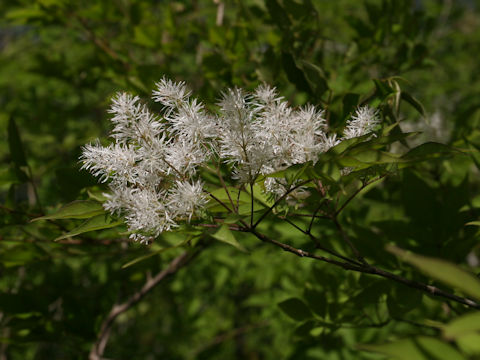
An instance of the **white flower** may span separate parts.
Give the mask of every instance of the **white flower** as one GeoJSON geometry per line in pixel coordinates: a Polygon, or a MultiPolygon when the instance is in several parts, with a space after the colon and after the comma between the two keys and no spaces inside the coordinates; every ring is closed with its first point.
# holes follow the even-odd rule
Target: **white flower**
{"type": "Polygon", "coordinates": [[[175,83],[170,80],[163,77],[160,81],[155,84],[157,89],[153,91],[153,99],[158,102],[162,103],[166,108],[166,115],[168,116],[173,109],[182,105],[190,95],[191,93],[187,88],[185,82],[179,82],[175,83]]]}
{"type": "Polygon", "coordinates": [[[203,184],[199,181],[191,183],[187,181],[177,181],[168,197],[168,207],[171,213],[178,217],[187,217],[189,222],[196,209],[201,208],[206,204],[207,200],[205,193],[203,191],[203,184]]]}
{"type": "Polygon", "coordinates": [[[351,119],[347,121],[346,127],[344,131],[344,138],[348,139],[362,136],[371,132],[372,132],[376,125],[378,125],[380,121],[378,114],[378,111],[368,106],[364,106],[357,109],[355,115],[351,119]]]}
{"type": "Polygon", "coordinates": [[[181,138],[189,141],[196,142],[204,141],[208,138],[215,136],[215,130],[214,132],[215,123],[214,118],[205,112],[203,104],[199,103],[195,98],[191,101],[182,103],[182,104],[173,115],[169,115],[167,119],[171,125],[171,130],[181,138]]]}
{"type": "Polygon", "coordinates": [[[130,145],[112,144],[106,147],[102,147],[98,141],[96,143],[86,145],[83,149],[81,159],[84,163],[82,168],[90,171],[95,176],[100,177],[100,182],[105,182],[110,179],[114,178],[114,179],[132,183],[135,182],[137,174],[137,167],[136,165],[140,158],[136,151],[130,145]]]}
{"type": "Polygon", "coordinates": [[[208,155],[206,152],[207,150],[203,148],[198,144],[183,140],[179,140],[171,143],[166,152],[165,161],[169,167],[167,173],[171,174],[175,173],[184,177],[190,176],[194,174],[198,166],[199,166],[206,162],[208,155]]]}
{"type": "Polygon", "coordinates": [[[163,127],[156,117],[149,112],[145,105],[138,103],[139,98],[126,93],[117,93],[112,99],[112,104],[109,111],[114,115],[111,120],[115,125],[112,131],[112,137],[119,143],[125,143],[132,140],[139,142],[147,142],[151,140],[162,132],[163,127]]]}

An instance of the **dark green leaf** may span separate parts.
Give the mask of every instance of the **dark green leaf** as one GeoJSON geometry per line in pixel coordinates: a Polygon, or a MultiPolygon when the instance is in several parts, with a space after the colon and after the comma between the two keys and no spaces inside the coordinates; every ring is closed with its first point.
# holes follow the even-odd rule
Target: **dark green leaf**
{"type": "Polygon", "coordinates": [[[410,150],[410,151],[401,157],[408,162],[419,162],[427,160],[442,159],[448,158],[457,155],[463,154],[463,153],[447,145],[439,143],[431,142],[427,142],[416,147],[410,150]]]}
{"type": "Polygon", "coordinates": [[[425,116],[425,110],[423,106],[418,100],[408,93],[402,91],[401,94],[401,98],[408,103],[413,107],[423,116],[425,116]]]}
{"type": "Polygon", "coordinates": [[[323,95],[324,92],[328,90],[328,85],[326,80],[325,75],[321,68],[313,64],[303,60],[300,63],[302,67],[305,76],[310,86],[314,91],[315,96],[319,98],[323,95]]]}
{"type": "Polygon", "coordinates": [[[87,200],[77,200],[72,202],[61,207],[57,212],[37,218],[36,218],[31,221],[54,219],[83,219],[90,218],[97,215],[105,213],[101,203],[95,201],[87,200]]]}
{"type": "Polygon", "coordinates": [[[76,236],[77,235],[91,231],[106,229],[115,227],[123,223],[123,221],[116,221],[111,218],[105,214],[101,214],[103,215],[98,215],[87,220],[76,228],[69,232],[57,238],[53,241],[58,241],[64,239],[76,236]]]}
{"type": "Polygon", "coordinates": [[[282,29],[287,29],[290,27],[291,23],[287,13],[283,7],[279,4],[277,0],[266,0],[265,4],[266,4],[269,14],[272,20],[282,29]]]}
{"type": "Polygon", "coordinates": [[[343,97],[342,101],[343,107],[343,117],[346,118],[350,115],[355,111],[359,104],[360,95],[358,94],[352,93],[348,93],[343,97]]]}
{"type": "Polygon", "coordinates": [[[17,126],[13,117],[10,117],[8,125],[8,140],[11,159],[12,159],[16,166],[20,167],[27,166],[27,162],[22,143],[18,130],[17,126]]]}
{"type": "Polygon", "coordinates": [[[294,58],[291,53],[287,52],[282,52],[282,60],[283,68],[287,76],[288,80],[296,86],[298,90],[310,93],[311,91],[309,84],[305,77],[304,73],[298,67],[295,62],[294,58]]]}
{"type": "Polygon", "coordinates": [[[283,301],[278,304],[282,311],[286,314],[293,319],[297,321],[303,321],[312,318],[312,314],[310,310],[306,304],[301,300],[297,298],[290,298],[283,301]]]}

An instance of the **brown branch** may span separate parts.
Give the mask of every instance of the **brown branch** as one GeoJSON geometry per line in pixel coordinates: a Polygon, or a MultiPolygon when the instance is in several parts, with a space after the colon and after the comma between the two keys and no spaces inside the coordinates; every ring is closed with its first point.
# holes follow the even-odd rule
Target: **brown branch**
{"type": "Polygon", "coordinates": [[[420,290],[429,295],[446,299],[457,302],[472,308],[480,309],[480,305],[471,299],[460,297],[442,290],[434,286],[408,279],[368,264],[364,264],[358,265],[342,262],[313,254],[269,238],[263,234],[259,233],[254,229],[250,229],[250,232],[262,241],[269,243],[281,248],[285,251],[292,253],[300,257],[306,257],[332,264],[341,268],[362,273],[374,275],[389,279],[407,286],[413,288],[420,290]]]}
{"type": "Polygon", "coordinates": [[[361,271],[362,267],[359,265],[352,264],[339,261],[328,258],[305,251],[280,242],[276,240],[268,238],[267,236],[258,232],[254,229],[248,230],[259,239],[264,242],[270,243],[281,248],[285,251],[292,253],[300,257],[306,257],[325,262],[344,268],[346,270],[361,271]]]}
{"type": "Polygon", "coordinates": [[[190,252],[186,251],[171,261],[167,267],[155,276],[147,279],[147,280],[141,289],[128,298],[125,302],[115,304],[112,308],[107,316],[102,323],[101,328],[96,341],[92,347],[89,356],[89,360],[101,360],[108,341],[113,324],[117,317],[131,308],[141,300],[147,294],[152,290],[166,277],[173,274],[186,265],[198,255],[200,251],[198,249],[196,252],[190,252]]]}
{"type": "Polygon", "coordinates": [[[89,25],[87,19],[84,18],[75,13],[71,15],[80,23],[86,34],[97,48],[101,50],[111,58],[116,61],[120,62],[126,70],[130,70],[130,64],[126,61],[109,45],[107,41],[101,38],[97,35],[95,33],[89,25]]]}
{"type": "Polygon", "coordinates": [[[227,195],[231,205],[232,205],[232,209],[233,209],[237,212],[238,212],[238,208],[236,208],[234,204],[227,186],[226,185],[222,176],[220,168],[220,163],[217,167],[217,174],[219,178],[221,184],[225,191],[227,195]]]}
{"type": "Polygon", "coordinates": [[[223,202],[214,195],[211,193],[207,191],[206,193],[213,199],[219,203],[222,206],[230,213],[234,213],[234,210],[231,209],[223,202]]]}

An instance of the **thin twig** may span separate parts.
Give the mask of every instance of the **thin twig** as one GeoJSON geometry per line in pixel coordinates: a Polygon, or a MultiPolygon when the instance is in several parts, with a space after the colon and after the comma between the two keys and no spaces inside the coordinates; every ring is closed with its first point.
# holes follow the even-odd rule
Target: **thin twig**
{"type": "Polygon", "coordinates": [[[218,176],[222,186],[224,189],[231,204],[232,205],[232,209],[238,212],[238,208],[236,208],[232,199],[229,191],[224,181],[223,177],[221,173],[221,171],[219,165],[216,169],[217,173],[218,176]]]}
{"type": "Polygon", "coordinates": [[[308,233],[309,237],[314,241],[315,245],[316,248],[336,257],[348,262],[352,264],[360,266],[362,264],[361,263],[342,255],[321,245],[319,239],[313,235],[314,234],[308,233]]]}
{"type": "Polygon", "coordinates": [[[278,199],[275,202],[268,210],[264,212],[258,220],[253,224],[252,229],[255,229],[258,225],[275,207],[286,197],[293,191],[311,181],[311,179],[309,179],[302,182],[291,188],[284,194],[278,199]]]}
{"type": "MultiPolygon", "coordinates": [[[[306,217],[310,218],[313,217],[312,214],[293,213],[291,213],[289,212],[288,215],[292,217],[306,217]]],[[[325,219],[330,220],[331,218],[331,216],[323,215],[315,215],[314,218],[317,219],[325,219]]],[[[283,216],[277,216],[282,219],[285,217],[283,216]]]]}
{"type": "Polygon", "coordinates": [[[366,260],[364,259],[358,250],[348,236],[339,222],[337,218],[333,217],[332,220],[341,235],[343,239],[348,245],[353,252],[355,256],[361,263],[366,264],[367,264],[366,260]]]}
{"type": "Polygon", "coordinates": [[[311,217],[310,223],[308,227],[307,233],[310,234],[311,232],[312,226],[313,228],[314,221],[318,212],[319,212],[325,201],[325,200],[326,199],[322,200],[317,208],[314,212],[312,216],[311,217]]]}
{"type": "Polygon", "coordinates": [[[74,13],[73,16],[81,25],[85,31],[88,37],[92,40],[93,44],[103,51],[107,55],[114,60],[119,62],[123,65],[126,70],[130,70],[130,64],[121,57],[115,50],[111,48],[107,41],[99,37],[95,33],[89,25],[86,19],[74,13]]]}
{"type": "Polygon", "coordinates": [[[229,213],[232,213],[235,212],[231,209],[223,202],[214,195],[212,193],[208,192],[207,192],[210,197],[211,197],[226,209],[229,213]]]}
{"type": "Polygon", "coordinates": [[[364,184],[351,195],[341,206],[335,213],[334,216],[337,217],[338,215],[349,203],[354,198],[364,189],[369,185],[373,183],[382,179],[388,175],[388,173],[387,173],[369,181],[364,184]]]}
{"type": "Polygon", "coordinates": [[[305,230],[304,230],[293,222],[286,217],[282,217],[282,219],[295,228],[301,232],[306,235],[308,235],[308,232],[305,230]]]}
{"type": "Polygon", "coordinates": [[[251,181],[250,185],[250,189],[251,197],[250,195],[251,201],[251,210],[250,223],[250,227],[253,227],[254,211],[254,195],[253,188],[253,184],[251,181]]]}

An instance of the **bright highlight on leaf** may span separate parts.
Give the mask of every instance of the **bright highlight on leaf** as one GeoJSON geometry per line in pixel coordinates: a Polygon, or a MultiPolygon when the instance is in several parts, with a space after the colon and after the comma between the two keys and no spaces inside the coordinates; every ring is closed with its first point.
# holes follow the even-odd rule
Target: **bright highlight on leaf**
{"type": "Polygon", "coordinates": [[[387,246],[387,250],[397,256],[403,261],[405,261],[411,264],[429,276],[463,292],[477,299],[480,299],[480,280],[472,274],[451,263],[444,260],[417,255],[393,246],[387,246]]]}

